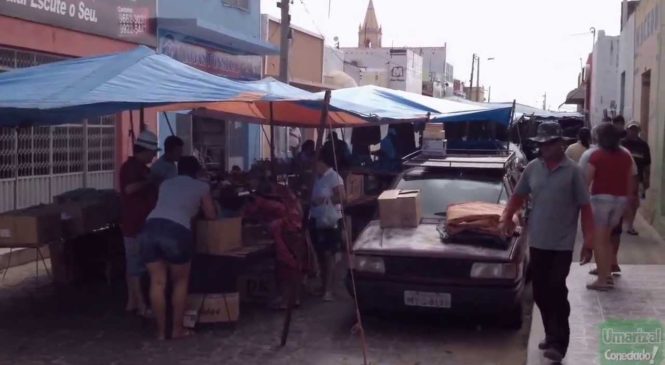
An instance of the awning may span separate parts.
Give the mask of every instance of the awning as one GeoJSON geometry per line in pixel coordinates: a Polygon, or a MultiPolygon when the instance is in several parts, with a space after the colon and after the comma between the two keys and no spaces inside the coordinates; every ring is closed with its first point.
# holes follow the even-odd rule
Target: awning
{"type": "Polygon", "coordinates": [[[584,105],[586,97],[586,86],[582,85],[568,93],[566,100],[564,104],[584,105]]]}
{"type": "MultiPolygon", "coordinates": [[[[575,118],[583,118],[582,114],[575,112],[565,112],[549,111],[519,103],[515,103],[515,109],[513,121],[516,121],[520,119],[524,116],[529,116],[542,119],[552,119],[575,118]]],[[[484,103],[472,101],[459,97],[449,97],[445,100],[451,100],[472,105],[481,106],[488,105],[494,107],[508,107],[514,104],[511,102],[506,102],[484,103]]]]}
{"type": "Polygon", "coordinates": [[[206,40],[205,45],[213,45],[231,54],[250,55],[270,55],[279,53],[279,48],[269,43],[259,39],[252,39],[241,33],[227,28],[217,23],[212,23],[206,22],[200,19],[174,18],[159,18],[158,23],[160,29],[170,30],[185,36],[187,41],[194,44],[203,42],[200,40],[206,40]]]}
{"type": "Polygon", "coordinates": [[[143,45],[131,51],[102,56],[69,60],[11,71],[0,74],[0,126],[12,126],[30,124],[52,125],[80,121],[85,118],[116,113],[127,110],[170,105],[177,109],[190,109],[205,102],[234,101],[252,101],[264,98],[270,99],[264,91],[251,85],[211,75],[159,54],[143,45]]]}
{"type": "Polygon", "coordinates": [[[393,109],[397,109],[400,113],[407,113],[416,110],[421,114],[429,113],[431,121],[448,123],[474,121],[489,121],[507,125],[509,123],[512,106],[485,104],[478,103],[471,104],[445,99],[436,98],[414,93],[368,85],[356,88],[342,89],[333,92],[333,101],[344,102],[364,105],[367,113],[373,113],[371,108],[377,106],[389,106],[393,109]]]}
{"type": "MultiPolygon", "coordinates": [[[[423,122],[429,117],[431,121],[438,122],[492,121],[507,125],[513,106],[479,106],[428,97],[417,94],[372,86],[362,86],[353,88],[332,90],[329,111],[330,124],[334,128],[351,127],[410,122],[423,122]]],[[[320,118],[325,93],[321,92],[304,97],[302,89],[296,93],[292,86],[283,84],[276,80],[268,79],[262,91],[279,90],[284,93],[273,95],[283,99],[270,102],[263,100],[250,103],[226,102],[209,104],[195,112],[200,115],[232,117],[251,122],[266,123],[272,120],[273,125],[316,128],[320,126],[320,118]],[[269,89],[269,84],[276,84],[269,89]]]]}

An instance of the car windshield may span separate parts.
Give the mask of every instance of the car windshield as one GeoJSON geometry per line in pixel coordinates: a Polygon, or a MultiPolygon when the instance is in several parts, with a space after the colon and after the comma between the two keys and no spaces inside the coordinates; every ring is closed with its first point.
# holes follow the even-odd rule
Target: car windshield
{"type": "Polygon", "coordinates": [[[493,179],[479,176],[441,175],[436,175],[424,174],[421,176],[406,176],[406,178],[401,179],[395,188],[411,190],[416,189],[421,190],[421,200],[423,217],[431,218],[444,216],[448,206],[454,204],[472,201],[479,201],[491,203],[505,203],[507,196],[501,177],[493,179]]]}

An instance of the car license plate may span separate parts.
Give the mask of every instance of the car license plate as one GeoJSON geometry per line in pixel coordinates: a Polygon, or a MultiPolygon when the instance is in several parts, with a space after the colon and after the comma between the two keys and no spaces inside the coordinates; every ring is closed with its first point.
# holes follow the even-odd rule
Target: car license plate
{"type": "Polygon", "coordinates": [[[431,308],[451,308],[451,295],[448,293],[436,293],[430,292],[408,291],[404,291],[404,304],[407,306],[428,307],[431,308]]]}

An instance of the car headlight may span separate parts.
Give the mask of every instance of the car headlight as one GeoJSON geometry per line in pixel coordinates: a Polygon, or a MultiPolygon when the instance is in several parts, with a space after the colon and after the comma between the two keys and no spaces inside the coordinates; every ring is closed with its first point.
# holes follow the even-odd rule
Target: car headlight
{"type": "Polygon", "coordinates": [[[357,271],[363,272],[367,272],[385,274],[385,264],[383,259],[378,257],[353,255],[352,260],[352,268],[357,271]]]}
{"type": "Polygon", "coordinates": [[[472,278],[491,279],[516,279],[521,271],[521,264],[509,263],[474,263],[472,266],[470,275],[472,278]]]}

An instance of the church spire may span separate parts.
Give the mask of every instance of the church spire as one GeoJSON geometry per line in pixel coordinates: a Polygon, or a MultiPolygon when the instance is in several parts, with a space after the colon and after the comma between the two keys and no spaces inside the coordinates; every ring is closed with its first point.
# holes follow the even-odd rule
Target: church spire
{"type": "Polygon", "coordinates": [[[379,24],[374,7],[373,0],[370,0],[369,2],[364,21],[359,30],[359,39],[358,46],[361,48],[380,48],[381,46],[382,30],[379,24]]]}

